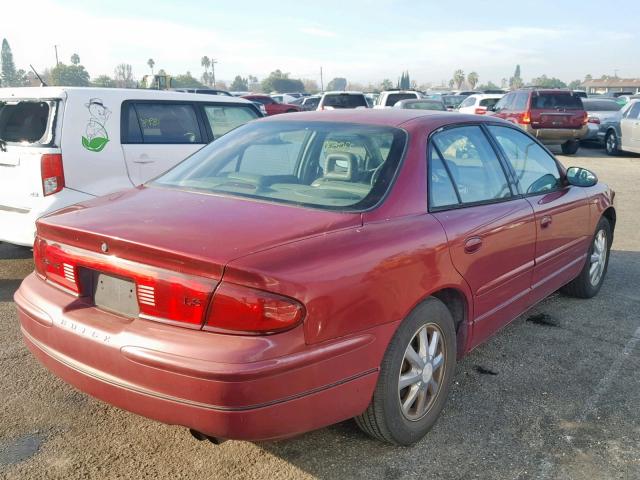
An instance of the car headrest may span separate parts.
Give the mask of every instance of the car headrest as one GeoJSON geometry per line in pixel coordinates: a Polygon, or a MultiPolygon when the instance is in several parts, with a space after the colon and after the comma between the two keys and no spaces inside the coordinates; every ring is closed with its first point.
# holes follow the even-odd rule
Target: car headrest
{"type": "Polygon", "coordinates": [[[346,152],[328,154],[325,159],[324,173],[323,178],[328,179],[332,179],[344,181],[352,181],[356,179],[358,172],[358,159],[353,153],[346,152]]]}

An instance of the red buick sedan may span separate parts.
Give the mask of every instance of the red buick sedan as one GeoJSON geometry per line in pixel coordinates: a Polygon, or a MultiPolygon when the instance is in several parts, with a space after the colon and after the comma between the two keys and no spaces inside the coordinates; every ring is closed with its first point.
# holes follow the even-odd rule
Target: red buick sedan
{"type": "Polygon", "coordinates": [[[613,192],[585,168],[564,168],[536,139],[504,120],[457,114],[395,109],[296,113],[252,122],[229,133],[146,185],[67,208],[38,221],[34,252],[36,271],[25,279],[15,296],[25,341],[36,357],[58,376],[83,391],[116,406],[170,424],[186,426],[200,438],[261,440],[287,437],[354,417],[362,430],[383,441],[407,446],[421,439],[434,424],[445,403],[457,360],[533,305],[558,289],[585,299],[596,295],[604,281],[616,218],[613,192]]]}

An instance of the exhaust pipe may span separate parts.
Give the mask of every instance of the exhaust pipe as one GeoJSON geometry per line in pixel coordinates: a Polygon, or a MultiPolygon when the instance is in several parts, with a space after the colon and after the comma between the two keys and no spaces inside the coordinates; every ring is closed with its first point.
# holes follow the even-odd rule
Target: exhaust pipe
{"type": "Polygon", "coordinates": [[[219,445],[223,443],[226,439],[215,437],[209,436],[203,433],[193,429],[189,429],[189,431],[194,438],[200,441],[204,441],[207,440],[216,445],[219,445]]]}

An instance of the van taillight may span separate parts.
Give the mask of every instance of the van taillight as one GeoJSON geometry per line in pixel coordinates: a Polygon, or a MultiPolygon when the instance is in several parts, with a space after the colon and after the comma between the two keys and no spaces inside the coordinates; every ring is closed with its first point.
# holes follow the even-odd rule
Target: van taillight
{"type": "Polygon", "coordinates": [[[46,196],[57,193],[63,189],[65,181],[61,154],[43,154],[41,157],[41,175],[43,191],[43,195],[46,196]]]}
{"type": "MultiPolygon", "coordinates": [[[[590,120],[589,119],[588,113],[585,111],[583,114],[582,125],[586,125],[590,120]]],[[[601,123],[599,121],[599,119],[597,123],[601,123]]],[[[595,123],[597,122],[592,122],[595,123]]]]}
{"type": "Polygon", "coordinates": [[[476,107],[475,110],[475,114],[482,115],[487,113],[487,111],[486,107],[476,107]]]}
{"type": "Polygon", "coordinates": [[[531,122],[531,116],[530,111],[525,111],[522,115],[521,113],[520,122],[518,123],[525,124],[530,124],[531,122]]]}
{"type": "Polygon", "coordinates": [[[261,334],[274,333],[292,328],[300,323],[304,315],[304,307],[294,299],[247,287],[223,282],[217,288],[213,297],[204,329],[226,333],[261,334]]]}

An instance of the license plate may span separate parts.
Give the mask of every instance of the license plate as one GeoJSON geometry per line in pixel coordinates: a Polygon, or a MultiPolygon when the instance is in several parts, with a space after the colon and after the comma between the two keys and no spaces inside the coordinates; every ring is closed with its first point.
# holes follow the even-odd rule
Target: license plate
{"type": "Polygon", "coordinates": [[[99,308],[121,315],[129,317],[136,317],[139,313],[139,308],[136,296],[135,282],[129,280],[104,274],[102,273],[94,272],[93,291],[94,304],[99,308]]]}

